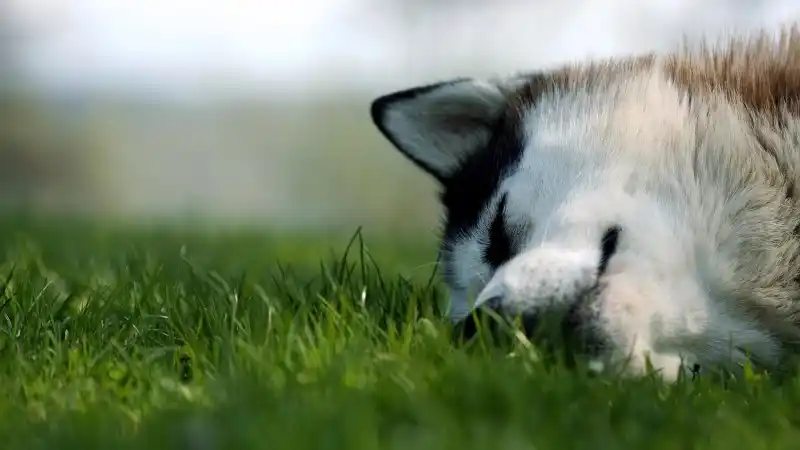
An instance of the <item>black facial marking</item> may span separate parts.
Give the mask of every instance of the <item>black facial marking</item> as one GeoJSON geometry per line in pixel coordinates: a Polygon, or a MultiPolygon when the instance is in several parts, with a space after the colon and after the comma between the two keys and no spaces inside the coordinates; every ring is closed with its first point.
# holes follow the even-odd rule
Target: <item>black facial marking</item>
{"type": "Polygon", "coordinates": [[[489,230],[489,241],[483,252],[483,257],[487,264],[494,270],[510,259],[512,252],[512,246],[508,232],[504,216],[504,212],[507,198],[505,193],[498,204],[496,214],[489,230]]]}
{"type": "Polygon", "coordinates": [[[598,275],[602,275],[606,269],[610,259],[617,250],[619,236],[621,229],[617,225],[606,230],[601,240],[601,256],[598,268],[598,275]]]}
{"type": "Polygon", "coordinates": [[[476,226],[481,212],[497,190],[500,184],[518,165],[521,159],[524,147],[524,139],[518,117],[512,113],[500,117],[488,145],[482,150],[476,152],[464,161],[460,169],[443,182],[443,191],[441,197],[441,202],[445,210],[445,219],[443,240],[445,247],[459,236],[469,232],[476,226]]]}

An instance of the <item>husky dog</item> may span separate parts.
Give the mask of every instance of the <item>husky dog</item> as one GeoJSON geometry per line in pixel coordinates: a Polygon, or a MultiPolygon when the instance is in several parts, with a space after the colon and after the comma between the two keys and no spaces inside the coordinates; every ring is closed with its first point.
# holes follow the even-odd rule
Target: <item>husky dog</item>
{"type": "Polygon", "coordinates": [[[737,370],[747,360],[765,368],[779,368],[800,337],[800,33],[795,25],[775,35],[744,35],[665,54],[652,54],[566,65],[552,70],[487,79],[463,78],[404,90],[379,97],[371,105],[371,116],[379,131],[412,162],[439,182],[445,215],[440,256],[450,294],[449,319],[462,323],[475,309],[488,308],[503,316],[535,318],[558,311],[571,333],[582,338],[592,366],[598,369],[625,361],[626,373],[635,375],[653,367],[670,381],[691,367],[737,370]]]}

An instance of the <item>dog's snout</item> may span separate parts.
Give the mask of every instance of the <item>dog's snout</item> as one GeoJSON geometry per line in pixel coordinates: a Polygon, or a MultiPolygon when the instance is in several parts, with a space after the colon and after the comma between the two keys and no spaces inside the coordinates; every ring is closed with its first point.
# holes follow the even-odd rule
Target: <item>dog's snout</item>
{"type": "Polygon", "coordinates": [[[562,356],[568,357],[564,361],[571,364],[572,359],[578,354],[593,356],[600,355],[606,343],[591,325],[591,317],[585,308],[591,300],[591,295],[587,294],[565,310],[551,309],[531,309],[515,313],[504,307],[504,299],[500,296],[493,297],[485,301],[482,306],[476,309],[469,315],[456,324],[453,337],[456,344],[472,340],[477,334],[503,340],[503,336],[508,336],[505,331],[515,329],[521,331],[528,339],[535,340],[541,349],[549,351],[563,351],[562,356]]]}
{"type": "Polygon", "coordinates": [[[498,320],[486,320],[500,318],[507,324],[511,322],[521,325],[526,335],[531,336],[557,331],[570,334],[579,329],[586,328],[584,308],[597,285],[598,275],[598,256],[602,256],[600,263],[601,272],[615,252],[620,231],[618,227],[611,227],[603,234],[600,253],[596,247],[574,248],[555,246],[546,246],[518,255],[499,268],[477,296],[473,312],[457,325],[461,337],[470,338],[481,329],[481,324],[495,332],[498,324],[498,320]]]}
{"type": "Polygon", "coordinates": [[[537,330],[539,321],[538,315],[531,312],[527,312],[520,315],[513,315],[503,307],[503,296],[497,296],[485,301],[482,306],[476,309],[469,315],[456,324],[455,331],[455,338],[458,339],[468,340],[475,336],[482,327],[492,335],[496,335],[500,329],[501,324],[510,325],[513,320],[521,320],[520,324],[525,335],[530,336],[537,330]]]}

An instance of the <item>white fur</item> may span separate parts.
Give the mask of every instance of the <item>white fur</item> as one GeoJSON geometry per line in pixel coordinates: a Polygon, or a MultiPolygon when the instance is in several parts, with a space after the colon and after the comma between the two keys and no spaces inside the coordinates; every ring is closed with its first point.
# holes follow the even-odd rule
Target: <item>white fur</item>
{"type": "MultiPolygon", "coordinates": [[[[781,343],[742,310],[730,295],[736,290],[739,245],[734,220],[747,220],[746,204],[754,193],[746,188],[754,176],[752,138],[744,133],[742,111],[721,99],[718,104],[690,104],[657,67],[623,79],[604,88],[555,92],[540,98],[524,118],[527,143],[520,168],[504,182],[493,201],[487,206],[475,230],[452,247],[452,271],[459,285],[473,287],[479,304],[502,293],[504,310],[524,311],[572,301],[580,290],[598,282],[604,289],[592,306],[596,319],[591,325],[611,343],[609,352],[593,363],[596,368],[629,359],[628,372],[637,374],[644,370],[646,357],[668,380],[677,377],[682,362],[704,366],[722,365],[732,368],[744,360],[748,351],[770,365],[777,362],[781,343]],[[523,250],[492,275],[480,256],[500,195],[507,194],[506,221],[526,228],[523,250]],[[603,231],[614,225],[621,226],[619,246],[601,280],[595,280],[603,231]],[[699,163],[709,165],[698,173],[692,165],[698,163],[694,155],[703,155],[699,163]],[[731,164],[741,164],[736,170],[727,170],[731,164]]],[[[458,291],[452,298],[450,317],[457,322],[470,312],[469,293],[458,291]]]]}

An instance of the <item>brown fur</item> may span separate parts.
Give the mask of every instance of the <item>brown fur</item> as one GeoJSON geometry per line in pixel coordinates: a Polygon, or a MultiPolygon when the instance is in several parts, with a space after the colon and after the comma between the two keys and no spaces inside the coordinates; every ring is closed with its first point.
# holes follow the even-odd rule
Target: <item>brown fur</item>
{"type": "MultiPolygon", "coordinates": [[[[742,102],[750,111],[763,114],[777,125],[782,122],[783,114],[800,115],[800,30],[796,25],[782,30],[777,41],[763,32],[751,37],[730,39],[726,46],[712,46],[705,43],[697,50],[684,49],[664,57],[662,63],[668,77],[691,96],[718,93],[722,93],[732,101],[742,102]]],[[[568,65],[555,70],[530,75],[527,84],[510,94],[512,111],[522,111],[544,93],[556,89],[596,86],[612,81],[620,74],[633,73],[652,68],[658,59],[654,53],[621,59],[608,59],[589,63],[568,65]]]]}
{"type": "Polygon", "coordinates": [[[733,39],[726,47],[711,48],[707,45],[703,45],[699,52],[684,51],[668,58],[666,68],[676,83],[685,88],[691,93],[720,92],[733,101],[740,101],[751,111],[767,115],[771,119],[781,122],[785,111],[793,115],[800,115],[800,32],[796,25],[782,31],[777,42],[763,32],[754,37],[733,39]]]}

